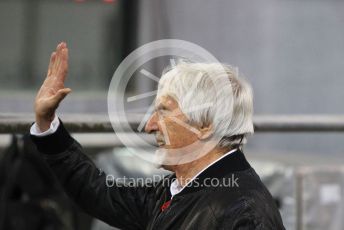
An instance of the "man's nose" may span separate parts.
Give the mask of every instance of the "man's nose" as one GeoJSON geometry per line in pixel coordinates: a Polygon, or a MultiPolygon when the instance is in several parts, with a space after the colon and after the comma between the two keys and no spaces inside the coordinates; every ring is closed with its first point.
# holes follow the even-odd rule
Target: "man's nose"
{"type": "Polygon", "coordinates": [[[149,119],[146,124],[145,128],[145,132],[147,133],[151,133],[157,131],[158,131],[158,125],[157,120],[158,122],[157,117],[158,117],[156,113],[156,111],[149,119]]]}

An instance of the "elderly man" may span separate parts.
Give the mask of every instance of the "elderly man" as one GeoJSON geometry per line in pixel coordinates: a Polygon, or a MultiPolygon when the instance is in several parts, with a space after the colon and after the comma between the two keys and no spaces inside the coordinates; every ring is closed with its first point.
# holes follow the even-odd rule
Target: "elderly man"
{"type": "Polygon", "coordinates": [[[68,67],[68,49],[66,43],[60,43],[52,54],[46,78],[36,97],[35,105],[36,123],[30,128],[31,136],[39,151],[43,153],[48,163],[68,193],[78,205],[91,215],[119,228],[126,229],[267,229],[279,230],[284,229],[279,212],[270,194],[246,159],[241,150],[247,134],[253,133],[252,114],[253,110],[251,89],[247,83],[237,77],[230,67],[223,66],[232,90],[232,98],[227,98],[226,94],[217,94],[217,102],[212,107],[198,111],[186,111],[195,103],[203,103],[214,97],[214,89],[209,86],[218,72],[219,64],[180,64],[164,74],[160,80],[155,111],[145,126],[146,132],[156,134],[158,144],[162,154],[161,167],[174,172],[157,183],[135,186],[107,186],[105,174],[99,171],[87,156],[83,154],[81,146],[71,137],[55,114],[58,105],[71,90],[63,86],[68,67]],[[221,137],[214,147],[210,149],[205,148],[190,158],[187,151],[180,155],[180,150],[195,143],[207,144],[211,142],[212,137],[221,137]],[[228,109],[228,100],[232,103],[231,112],[228,116],[218,116],[228,109]],[[194,95],[189,96],[188,91],[192,84],[196,84],[194,95]]]}

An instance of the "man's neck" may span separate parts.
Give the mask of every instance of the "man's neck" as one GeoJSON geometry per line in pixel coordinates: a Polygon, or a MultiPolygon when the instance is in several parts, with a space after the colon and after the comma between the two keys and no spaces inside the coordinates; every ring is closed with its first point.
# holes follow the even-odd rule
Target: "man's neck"
{"type": "Polygon", "coordinates": [[[214,162],[221,157],[226,153],[230,151],[232,149],[226,148],[216,148],[211,151],[204,156],[196,160],[189,163],[179,165],[175,165],[172,170],[176,173],[176,177],[178,181],[181,186],[184,186],[195,176],[209,165],[214,162]]]}

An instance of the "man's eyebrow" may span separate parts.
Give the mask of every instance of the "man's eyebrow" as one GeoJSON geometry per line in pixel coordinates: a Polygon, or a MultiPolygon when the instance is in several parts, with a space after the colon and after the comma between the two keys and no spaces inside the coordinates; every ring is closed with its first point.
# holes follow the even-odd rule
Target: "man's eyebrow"
{"type": "Polygon", "coordinates": [[[169,108],[165,105],[161,103],[159,103],[159,104],[155,106],[155,110],[166,109],[167,109],[169,108]]]}

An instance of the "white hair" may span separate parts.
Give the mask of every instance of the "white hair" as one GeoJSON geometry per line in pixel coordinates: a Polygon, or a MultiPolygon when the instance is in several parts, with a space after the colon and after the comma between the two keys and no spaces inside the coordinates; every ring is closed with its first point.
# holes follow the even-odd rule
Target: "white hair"
{"type": "Polygon", "coordinates": [[[227,65],[215,63],[194,63],[180,62],[175,66],[164,72],[159,82],[157,97],[166,96],[171,96],[177,101],[182,112],[188,117],[191,124],[195,124],[201,127],[212,125],[214,135],[221,137],[218,147],[239,147],[246,142],[246,135],[254,132],[252,119],[253,113],[253,98],[251,86],[241,77],[239,77],[237,69],[227,65]]]}

